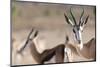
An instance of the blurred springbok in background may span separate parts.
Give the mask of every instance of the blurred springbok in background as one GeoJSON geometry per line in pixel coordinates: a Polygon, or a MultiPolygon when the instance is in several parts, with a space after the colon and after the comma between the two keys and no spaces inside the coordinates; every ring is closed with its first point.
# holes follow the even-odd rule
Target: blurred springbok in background
{"type": "Polygon", "coordinates": [[[23,55],[23,53],[22,53],[26,46],[29,45],[30,45],[30,48],[31,54],[34,60],[35,59],[36,60],[38,64],[44,64],[45,61],[49,61],[55,54],[55,63],[60,63],[64,61],[64,51],[65,45],[64,44],[60,44],[57,46],[51,49],[47,49],[45,50],[41,53],[38,52],[36,48],[36,45],[33,41],[34,38],[38,35],[38,31],[35,32],[35,34],[31,34],[33,33],[33,29],[32,29],[28,36],[28,37],[24,46],[19,49],[21,50],[18,50],[18,54],[19,53],[23,55]]]}
{"type": "Polygon", "coordinates": [[[79,24],[77,24],[77,22],[74,16],[73,15],[72,10],[71,12],[71,7],[70,9],[70,13],[72,17],[73,21],[69,18],[68,18],[66,14],[64,14],[65,18],[67,23],[71,25],[73,28],[73,32],[75,36],[75,40],[76,40],[79,47],[81,50],[83,47],[82,36],[82,32],[85,24],[87,23],[89,16],[90,15],[87,16],[85,20],[83,20],[84,9],[82,12],[79,20],[79,24]]]}

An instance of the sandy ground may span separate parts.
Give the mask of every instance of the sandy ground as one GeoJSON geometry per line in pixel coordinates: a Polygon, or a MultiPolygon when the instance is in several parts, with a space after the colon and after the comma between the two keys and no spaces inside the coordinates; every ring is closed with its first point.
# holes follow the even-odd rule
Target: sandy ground
{"type": "MultiPolygon", "coordinates": [[[[64,44],[65,42],[65,38],[66,34],[64,30],[61,32],[59,31],[61,30],[47,31],[49,30],[44,30],[42,31],[38,31],[40,32],[36,38],[35,37],[36,43],[37,41],[36,47],[38,51],[38,52],[42,53],[45,49],[49,49],[54,47],[60,44],[64,44]]],[[[24,52],[25,53],[23,57],[22,57],[18,55],[16,55],[16,50],[15,49],[18,48],[19,48],[20,45],[23,45],[23,43],[22,43],[26,38],[30,30],[22,30],[24,31],[20,31],[14,32],[13,36],[17,39],[16,40],[15,44],[11,44],[14,45],[14,48],[13,46],[13,48],[15,51],[12,52],[13,58],[12,57],[13,61],[12,60],[13,64],[19,64],[17,65],[22,64],[37,64],[37,63],[32,57],[30,53],[30,49],[31,48],[27,47],[24,52]],[[17,45],[16,47],[15,45],[17,45]],[[26,32],[28,33],[25,33],[26,32]]],[[[91,38],[95,37],[95,34],[94,33],[90,34],[88,33],[94,32],[94,29],[92,28],[86,28],[86,29],[83,34],[83,42],[85,43],[91,39],[91,38]]],[[[80,61],[85,61],[89,60],[82,57],[80,57],[76,55],[72,56],[75,58],[70,58],[70,60],[74,60],[71,62],[80,61]]],[[[74,39],[73,36],[73,31],[72,33],[68,33],[70,34],[68,35],[70,39],[70,42],[74,44],[73,39],[74,39]]],[[[52,62],[53,63],[54,63],[54,59],[50,61],[52,62]]],[[[70,28],[69,31],[71,31],[70,28]]]]}
{"type": "MultiPolygon", "coordinates": [[[[54,4],[49,6],[45,6],[46,4],[45,5],[34,3],[22,3],[17,2],[15,5],[16,7],[16,11],[14,13],[14,17],[12,17],[12,38],[16,39],[15,40],[11,45],[13,50],[12,51],[12,65],[22,65],[33,64],[37,64],[37,63],[31,55],[29,46],[25,49],[24,54],[24,56],[23,56],[16,54],[16,50],[21,46],[27,37],[29,33],[33,26],[34,28],[34,29],[39,31],[39,33],[37,37],[35,39],[36,43],[36,47],[39,53],[43,52],[45,49],[49,49],[54,47],[60,44],[64,44],[65,42],[65,37],[68,36],[71,44],[72,42],[74,45],[74,37],[72,29],[72,27],[66,23],[64,16],[64,13],[69,14],[69,7],[70,9],[71,5],[54,5],[54,4]],[[51,12],[48,12],[49,11],[51,12]]],[[[89,17],[90,15],[88,22],[85,26],[84,31],[83,29],[82,35],[83,43],[84,43],[88,42],[91,38],[95,37],[95,16],[93,12],[94,7],[90,7],[84,6],[83,7],[85,11],[85,15],[86,17],[89,13],[89,17]]],[[[89,60],[82,57],[80,57],[76,55],[74,55],[73,58],[69,58],[72,59],[72,62],[79,61],[85,61],[89,60]]],[[[76,6],[74,12],[76,12],[75,15],[76,19],[78,20],[79,17],[81,12],[81,8],[82,6],[76,6]]],[[[54,58],[49,62],[54,63],[55,63],[54,58]]]]}

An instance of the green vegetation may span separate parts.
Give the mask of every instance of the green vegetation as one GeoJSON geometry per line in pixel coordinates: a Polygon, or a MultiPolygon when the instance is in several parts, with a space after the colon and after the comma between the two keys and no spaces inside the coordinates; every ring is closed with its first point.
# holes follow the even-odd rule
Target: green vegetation
{"type": "Polygon", "coordinates": [[[12,7],[12,15],[15,16],[16,14],[16,6],[14,4],[12,7]]]}
{"type": "Polygon", "coordinates": [[[16,9],[17,11],[16,6],[16,0],[12,0],[12,7],[11,5],[12,9],[11,7],[12,13],[12,17],[15,17],[17,14],[16,9]]]}

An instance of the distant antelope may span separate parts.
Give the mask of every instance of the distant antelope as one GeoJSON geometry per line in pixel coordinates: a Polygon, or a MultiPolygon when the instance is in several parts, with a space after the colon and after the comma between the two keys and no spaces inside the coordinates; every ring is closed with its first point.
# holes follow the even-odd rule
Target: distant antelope
{"type": "Polygon", "coordinates": [[[22,54],[22,52],[28,44],[29,46],[30,44],[30,49],[32,56],[37,62],[38,64],[42,64],[46,61],[48,61],[55,55],[56,60],[55,58],[56,63],[60,63],[64,61],[64,51],[65,45],[64,44],[60,44],[57,46],[51,49],[44,50],[42,53],[39,53],[36,48],[36,45],[32,40],[37,36],[38,32],[37,30],[34,35],[31,35],[33,31],[33,29],[32,29],[29,35],[25,44],[18,52],[18,53],[22,54]]]}
{"type": "Polygon", "coordinates": [[[67,16],[65,13],[64,15],[67,23],[70,24],[73,27],[73,32],[75,36],[75,38],[80,49],[82,49],[83,48],[83,42],[82,42],[82,31],[83,31],[84,26],[87,22],[88,21],[89,15],[86,18],[85,20],[83,20],[83,14],[84,14],[84,10],[82,11],[81,16],[80,15],[79,24],[77,24],[75,17],[73,15],[72,11],[71,11],[71,8],[70,8],[70,14],[71,14],[73,21],[70,19],[67,16]],[[73,22],[74,21],[74,22],[73,22]]]}

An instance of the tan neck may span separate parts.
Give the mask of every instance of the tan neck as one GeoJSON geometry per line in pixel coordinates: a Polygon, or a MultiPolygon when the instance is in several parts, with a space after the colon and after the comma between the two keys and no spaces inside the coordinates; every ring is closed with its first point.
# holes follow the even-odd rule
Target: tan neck
{"type": "Polygon", "coordinates": [[[37,50],[35,45],[31,40],[30,42],[30,50],[33,57],[38,63],[42,63],[40,61],[41,55],[37,50]]]}

